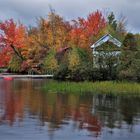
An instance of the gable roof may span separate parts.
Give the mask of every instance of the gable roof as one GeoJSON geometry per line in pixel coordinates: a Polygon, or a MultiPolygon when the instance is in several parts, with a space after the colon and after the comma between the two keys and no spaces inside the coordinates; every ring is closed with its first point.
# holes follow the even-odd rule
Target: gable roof
{"type": "Polygon", "coordinates": [[[93,49],[94,49],[99,46],[108,41],[112,42],[112,43],[118,47],[121,47],[122,43],[118,40],[110,35],[111,34],[107,34],[101,38],[90,47],[93,49]]]}

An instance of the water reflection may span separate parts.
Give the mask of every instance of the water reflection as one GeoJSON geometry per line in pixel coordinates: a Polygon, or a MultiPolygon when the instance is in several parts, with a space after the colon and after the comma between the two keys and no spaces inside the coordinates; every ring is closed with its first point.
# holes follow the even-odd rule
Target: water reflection
{"type": "MultiPolygon", "coordinates": [[[[31,129],[33,132],[37,125],[41,129],[47,127],[47,131],[42,133],[46,133],[51,136],[56,132],[59,132],[63,134],[63,139],[68,139],[65,136],[65,132],[67,129],[67,133],[75,134],[75,139],[80,139],[81,132],[87,136],[86,139],[90,139],[89,135],[93,138],[98,137],[96,138],[106,139],[107,134],[114,135],[112,134],[119,130],[124,130],[124,133],[128,134],[129,133],[135,133],[135,130],[138,131],[140,126],[140,99],[137,97],[118,97],[109,95],[105,95],[87,96],[78,96],[71,94],[72,95],[49,93],[45,93],[39,88],[44,84],[45,80],[22,80],[6,81],[0,80],[0,124],[3,128],[8,125],[12,127],[20,122],[23,123],[23,127],[26,122],[30,122],[31,120],[35,120],[38,122],[35,124],[30,124],[31,129]]],[[[137,137],[140,137],[137,133],[137,137]]],[[[18,126],[15,128],[18,129],[18,126]]]]}

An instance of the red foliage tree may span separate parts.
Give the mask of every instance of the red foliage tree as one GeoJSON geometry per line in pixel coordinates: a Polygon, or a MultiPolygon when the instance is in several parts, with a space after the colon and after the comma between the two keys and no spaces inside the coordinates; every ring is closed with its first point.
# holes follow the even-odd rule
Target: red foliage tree
{"type": "Polygon", "coordinates": [[[104,18],[101,12],[97,10],[96,12],[89,14],[89,17],[88,15],[87,19],[82,18],[78,18],[78,20],[73,20],[73,26],[72,26],[73,28],[70,33],[71,39],[74,44],[78,47],[88,48],[95,40],[95,39],[99,34],[101,30],[105,27],[106,23],[104,18]]]}
{"type": "MultiPolygon", "coordinates": [[[[10,59],[10,55],[7,53],[6,49],[2,49],[2,50],[0,50],[0,67],[4,67],[7,66],[8,63],[10,59]]],[[[1,49],[1,48],[0,48],[1,49]]]]}
{"type": "Polygon", "coordinates": [[[27,47],[26,46],[25,39],[25,27],[21,24],[17,25],[13,20],[14,19],[9,19],[11,20],[6,20],[5,22],[1,22],[0,25],[0,56],[2,59],[0,61],[0,65],[1,67],[6,66],[10,59],[10,56],[13,54],[17,55],[17,58],[18,56],[21,60],[25,60],[24,59],[22,55],[22,52],[23,48],[27,47]]]}

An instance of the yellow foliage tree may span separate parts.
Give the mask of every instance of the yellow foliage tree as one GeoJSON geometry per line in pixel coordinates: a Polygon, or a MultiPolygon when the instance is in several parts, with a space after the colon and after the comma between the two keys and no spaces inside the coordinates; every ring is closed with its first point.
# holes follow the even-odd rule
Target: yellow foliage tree
{"type": "Polygon", "coordinates": [[[72,49],[68,56],[68,60],[69,64],[68,67],[71,71],[75,71],[80,64],[81,62],[80,61],[80,57],[76,48],[72,48],[72,49]]]}
{"type": "Polygon", "coordinates": [[[53,74],[55,71],[56,73],[56,69],[57,70],[59,66],[58,67],[58,63],[55,57],[56,55],[56,53],[54,49],[51,49],[49,52],[47,57],[45,58],[44,63],[44,67],[46,68],[44,68],[48,73],[53,74]]]}

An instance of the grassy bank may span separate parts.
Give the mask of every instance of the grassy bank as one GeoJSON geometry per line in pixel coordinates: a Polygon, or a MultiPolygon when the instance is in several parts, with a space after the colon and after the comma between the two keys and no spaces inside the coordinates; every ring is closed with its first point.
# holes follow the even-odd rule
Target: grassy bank
{"type": "Polygon", "coordinates": [[[127,82],[115,82],[111,81],[99,82],[78,82],[80,83],[72,82],[64,82],[50,81],[52,82],[47,82],[45,86],[44,87],[45,90],[48,91],[64,93],[74,93],[79,94],[77,93],[86,94],[88,93],[93,94],[123,94],[134,95],[139,94],[140,96],[140,85],[139,83],[127,82]]]}

